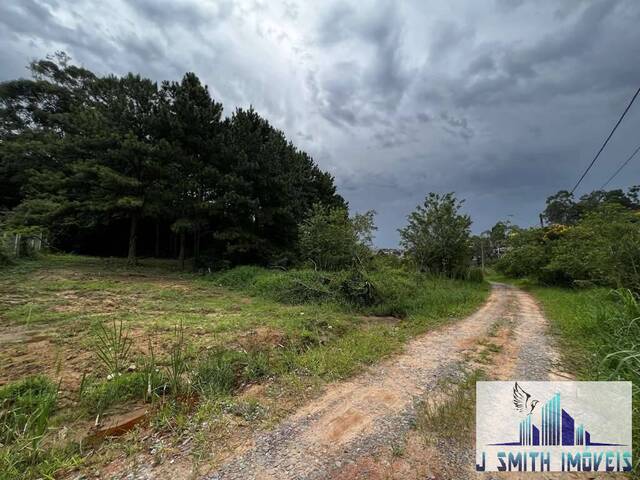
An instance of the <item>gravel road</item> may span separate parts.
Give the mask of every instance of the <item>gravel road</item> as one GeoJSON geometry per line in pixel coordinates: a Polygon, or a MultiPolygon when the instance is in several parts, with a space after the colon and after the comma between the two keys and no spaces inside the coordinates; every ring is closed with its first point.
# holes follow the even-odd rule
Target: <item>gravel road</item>
{"type": "Polygon", "coordinates": [[[546,335],[546,322],[538,306],[528,294],[508,285],[494,284],[487,303],[475,313],[467,318],[423,335],[410,342],[402,353],[373,367],[353,380],[331,385],[323,396],[312,402],[271,431],[256,435],[252,447],[231,460],[205,479],[209,480],[260,479],[324,479],[344,476],[339,473],[352,468],[364,458],[404,438],[414,420],[418,403],[431,390],[436,390],[439,380],[456,373],[468,359],[468,352],[489,329],[500,322],[507,322],[512,326],[507,349],[509,360],[500,364],[500,377],[540,380],[553,378],[558,357],[546,335]]]}

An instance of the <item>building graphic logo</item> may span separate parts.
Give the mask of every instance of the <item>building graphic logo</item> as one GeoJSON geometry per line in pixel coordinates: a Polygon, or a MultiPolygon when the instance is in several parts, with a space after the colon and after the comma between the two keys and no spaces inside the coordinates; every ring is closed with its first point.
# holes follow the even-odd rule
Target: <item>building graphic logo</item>
{"type": "Polygon", "coordinates": [[[631,451],[631,382],[528,382],[526,391],[520,382],[477,382],[477,451],[476,470],[481,471],[630,471],[632,466],[631,451]],[[490,412],[490,419],[482,412],[490,412]],[[538,398],[546,400],[543,404],[538,398]]]}

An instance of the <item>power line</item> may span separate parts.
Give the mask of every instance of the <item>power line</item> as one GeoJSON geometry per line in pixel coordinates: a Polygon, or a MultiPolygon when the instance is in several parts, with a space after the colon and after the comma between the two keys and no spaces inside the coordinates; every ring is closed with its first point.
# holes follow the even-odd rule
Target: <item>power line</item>
{"type": "Polygon", "coordinates": [[[620,172],[635,156],[640,150],[640,144],[631,155],[624,161],[610,178],[604,183],[600,189],[600,190],[604,190],[604,189],[620,172]]]}
{"type": "Polygon", "coordinates": [[[624,117],[637,97],[640,93],[640,88],[638,88],[631,100],[603,144],[589,165],[580,178],[571,191],[572,195],[584,178],[593,166],[603,150],[611,138],[615,131],[622,121],[624,117]]]}

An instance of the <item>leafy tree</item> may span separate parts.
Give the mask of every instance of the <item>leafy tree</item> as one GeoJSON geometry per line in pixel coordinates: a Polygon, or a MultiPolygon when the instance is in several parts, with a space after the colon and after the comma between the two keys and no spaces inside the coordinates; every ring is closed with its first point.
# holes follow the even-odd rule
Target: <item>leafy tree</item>
{"type": "Polygon", "coordinates": [[[575,223],[579,217],[579,213],[572,193],[565,190],[562,190],[546,199],[546,206],[543,215],[547,222],[554,224],[561,224],[566,225],[575,223]]]}
{"type": "Polygon", "coordinates": [[[5,212],[17,206],[25,197],[24,187],[30,176],[30,170],[54,164],[61,165],[66,160],[58,152],[59,144],[73,123],[72,115],[88,98],[88,86],[95,81],[95,75],[88,70],[69,64],[69,58],[61,51],[42,60],[32,62],[29,67],[34,79],[20,79],[0,83],[0,212],[5,212]]]}
{"type": "Polygon", "coordinates": [[[471,220],[469,216],[459,212],[463,202],[457,200],[453,192],[442,195],[435,193],[429,193],[422,205],[417,206],[416,210],[408,216],[409,224],[404,228],[399,230],[401,237],[401,245],[415,262],[421,271],[452,276],[463,276],[468,268],[471,256],[470,233],[471,220]]]}
{"type": "Polygon", "coordinates": [[[547,198],[546,207],[543,213],[543,217],[551,224],[572,225],[576,224],[582,217],[596,210],[601,206],[605,204],[617,204],[624,208],[631,210],[640,208],[640,202],[638,196],[640,190],[640,186],[633,186],[628,189],[627,193],[620,189],[607,191],[603,190],[597,190],[581,196],[578,202],[575,201],[573,196],[570,192],[563,190],[547,198]]]}
{"type": "Polygon", "coordinates": [[[508,250],[498,261],[496,265],[497,269],[509,276],[518,278],[525,277],[529,277],[540,279],[543,272],[543,268],[549,263],[551,256],[551,247],[548,242],[549,238],[546,233],[559,227],[534,228],[524,229],[515,227],[510,236],[508,242],[508,250]]]}
{"type": "Polygon", "coordinates": [[[170,178],[174,179],[170,187],[170,201],[174,206],[173,211],[178,215],[172,226],[172,230],[178,234],[180,239],[179,260],[184,265],[187,232],[192,232],[194,240],[193,256],[198,258],[201,233],[207,227],[210,217],[215,213],[217,206],[221,156],[220,151],[222,105],[212,99],[206,86],[202,85],[198,77],[193,73],[187,73],[180,82],[164,83],[162,87],[161,118],[160,122],[164,137],[170,142],[172,149],[172,160],[168,168],[170,178]]]}
{"type": "Polygon", "coordinates": [[[515,229],[514,234],[509,237],[509,247],[507,253],[497,262],[497,268],[505,274],[516,277],[529,277],[542,283],[572,286],[586,284],[631,288],[636,291],[640,291],[640,217],[638,212],[631,211],[616,203],[604,203],[585,215],[573,226],[554,225],[543,228],[515,229]]]}
{"type": "Polygon", "coordinates": [[[319,169],[313,159],[292,144],[253,109],[236,111],[229,119],[221,120],[222,105],[214,100],[195,74],[188,72],[180,82],[164,82],[161,86],[136,74],[102,77],[72,65],[63,53],[31,64],[33,78],[0,83],[0,210],[14,226],[45,226],[54,245],[94,253],[91,242],[96,240],[113,255],[115,245],[128,240],[128,259],[135,261],[141,239],[155,238],[156,253],[161,228],[178,236],[178,257],[183,261],[187,254],[186,237],[193,237],[193,255],[198,258],[202,241],[206,251],[219,261],[233,263],[267,263],[293,259],[298,247],[299,222],[307,218],[315,202],[330,207],[347,207],[343,199],[337,193],[333,177],[319,169]]]}
{"type": "Polygon", "coordinates": [[[347,208],[339,207],[328,207],[316,203],[311,214],[300,226],[300,249],[303,260],[309,260],[320,270],[336,270],[346,268],[356,263],[360,264],[368,260],[370,256],[370,250],[373,233],[376,228],[374,224],[375,211],[369,211],[363,214],[356,214],[353,218],[349,218],[347,208]]]}
{"type": "Polygon", "coordinates": [[[219,253],[233,263],[250,263],[285,262],[293,257],[298,242],[298,223],[308,216],[314,203],[320,203],[327,206],[344,207],[346,202],[336,193],[333,178],[328,174],[320,171],[308,155],[298,150],[285,138],[283,133],[275,129],[252,109],[247,110],[237,109],[225,125],[224,156],[221,180],[219,186],[221,206],[214,235],[219,253]]]}
{"type": "Polygon", "coordinates": [[[606,203],[586,215],[581,221],[569,229],[554,242],[551,259],[543,269],[555,278],[563,280],[563,283],[572,284],[586,282],[617,287],[625,287],[640,291],[640,216],[615,203],[606,203]]]}

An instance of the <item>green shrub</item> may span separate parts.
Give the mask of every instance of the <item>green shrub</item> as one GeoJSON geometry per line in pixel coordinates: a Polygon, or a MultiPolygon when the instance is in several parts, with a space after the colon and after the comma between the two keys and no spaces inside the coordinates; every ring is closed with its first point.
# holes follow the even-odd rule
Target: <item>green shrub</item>
{"type": "Polygon", "coordinates": [[[256,278],[264,274],[267,269],[255,266],[239,266],[214,275],[214,278],[216,282],[226,287],[240,289],[251,288],[256,278]]]}
{"type": "Polygon", "coordinates": [[[338,290],[343,300],[348,303],[358,306],[372,306],[380,302],[380,297],[376,288],[370,279],[360,270],[352,269],[339,283],[338,290]]]}
{"type": "Polygon", "coordinates": [[[293,270],[288,272],[276,271],[270,271],[257,278],[253,286],[253,290],[259,295],[284,303],[295,304],[316,303],[331,300],[336,294],[330,287],[332,277],[330,275],[310,269],[304,270],[293,270]]]}
{"type": "Polygon", "coordinates": [[[444,194],[428,193],[422,205],[418,205],[414,211],[408,217],[408,225],[399,230],[401,239],[400,243],[420,271],[435,274],[441,274],[454,278],[461,278],[461,274],[466,271],[471,259],[471,220],[468,215],[460,213],[463,201],[458,201],[453,193],[444,194]]]}
{"type": "Polygon", "coordinates": [[[617,205],[605,204],[583,216],[572,226],[554,225],[544,228],[516,229],[509,239],[509,250],[496,264],[497,270],[511,277],[529,277],[541,283],[551,285],[577,286],[594,285],[613,287],[626,287],[640,292],[640,215],[617,205]]]}
{"type": "Polygon", "coordinates": [[[355,263],[367,262],[371,255],[370,248],[373,232],[376,228],[373,219],[375,212],[371,211],[349,218],[347,208],[329,208],[317,203],[308,218],[300,226],[299,245],[303,261],[309,261],[317,268],[323,270],[337,270],[348,268],[355,263]]]}

